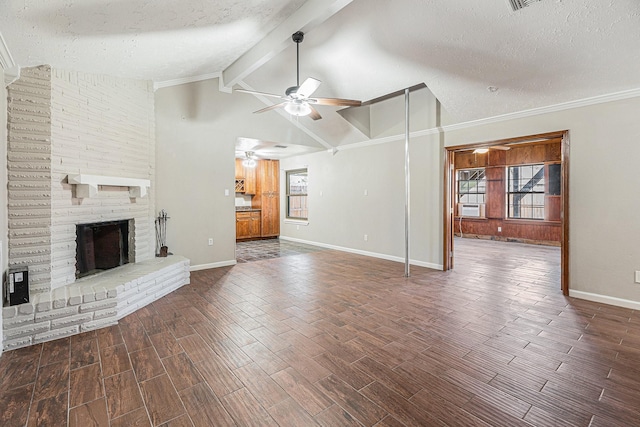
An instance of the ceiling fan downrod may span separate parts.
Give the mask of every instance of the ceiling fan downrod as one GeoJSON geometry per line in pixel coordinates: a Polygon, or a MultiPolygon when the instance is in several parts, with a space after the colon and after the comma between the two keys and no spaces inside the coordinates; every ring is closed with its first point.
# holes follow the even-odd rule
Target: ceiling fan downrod
{"type": "Polygon", "coordinates": [[[304,33],[301,31],[297,31],[292,35],[292,39],[296,44],[296,62],[297,66],[296,81],[296,86],[298,87],[300,86],[299,77],[299,45],[304,39],[304,33]]]}

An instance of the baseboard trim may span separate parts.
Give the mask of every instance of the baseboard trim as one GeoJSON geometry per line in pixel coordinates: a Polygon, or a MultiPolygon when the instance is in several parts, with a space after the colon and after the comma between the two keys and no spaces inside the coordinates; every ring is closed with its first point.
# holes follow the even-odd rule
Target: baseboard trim
{"type": "Polygon", "coordinates": [[[614,297],[586,292],[573,290],[569,289],[569,296],[590,301],[595,302],[621,307],[637,310],[640,310],[640,302],[614,297]]]}
{"type": "Polygon", "coordinates": [[[237,264],[237,260],[226,260],[228,261],[224,261],[213,263],[197,265],[192,265],[190,268],[190,272],[222,267],[232,266],[237,264]]]}
{"type": "MultiPolygon", "coordinates": [[[[279,238],[283,240],[315,246],[330,249],[376,258],[397,262],[404,263],[405,259],[401,257],[355,249],[322,243],[318,242],[299,239],[281,235],[279,238]]],[[[443,265],[414,260],[410,260],[410,264],[413,265],[428,268],[439,270],[443,269],[443,265]]]]}

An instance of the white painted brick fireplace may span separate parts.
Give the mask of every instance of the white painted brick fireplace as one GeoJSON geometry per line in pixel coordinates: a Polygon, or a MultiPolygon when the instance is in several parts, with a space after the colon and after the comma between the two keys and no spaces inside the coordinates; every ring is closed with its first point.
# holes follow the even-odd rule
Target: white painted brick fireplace
{"type": "Polygon", "coordinates": [[[30,269],[30,289],[32,296],[75,282],[75,224],[134,218],[134,252],[136,262],[155,257],[153,191],[146,198],[131,198],[126,187],[107,187],[91,198],[76,198],[73,185],[67,184],[67,175],[80,173],[119,177],[150,179],[153,185],[155,159],[153,93],[151,83],[62,71],[43,66],[21,70],[21,78],[9,86],[8,120],[9,124],[8,170],[9,196],[9,266],[28,265],[30,269]]]}
{"type": "Polygon", "coordinates": [[[29,268],[30,305],[3,308],[4,348],[13,348],[110,324],[132,310],[188,282],[188,260],[180,257],[165,261],[155,259],[155,208],[153,187],[155,183],[155,130],[153,83],[53,69],[48,66],[21,69],[20,78],[8,86],[8,257],[9,267],[25,266],[29,268]],[[84,278],[76,283],[76,224],[133,219],[129,233],[134,262],[139,265],[142,276],[136,277],[136,266],[127,266],[125,282],[119,283],[118,274],[110,273],[107,287],[103,279],[84,278]],[[67,176],[79,174],[147,180],[152,188],[145,197],[133,197],[128,187],[102,185],[93,197],[77,197],[75,186],[67,182],[67,176]],[[132,290],[140,280],[146,284],[139,299],[132,290]],[[154,271],[162,271],[171,266],[164,274],[174,278],[166,283],[154,271]],[[94,303],[103,300],[112,300],[107,303],[94,303]],[[157,290],[156,283],[164,286],[157,290]]]}

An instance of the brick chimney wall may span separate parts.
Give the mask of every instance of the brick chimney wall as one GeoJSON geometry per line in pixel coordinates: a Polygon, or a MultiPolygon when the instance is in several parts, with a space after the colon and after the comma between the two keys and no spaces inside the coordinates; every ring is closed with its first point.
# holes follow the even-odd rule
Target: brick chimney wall
{"type": "Polygon", "coordinates": [[[155,233],[154,229],[155,141],[154,97],[151,82],[131,80],[53,69],[47,65],[21,69],[21,77],[8,87],[8,163],[9,267],[27,265],[30,270],[30,294],[35,295],[75,282],[75,240],[76,224],[127,219],[134,219],[132,243],[135,262],[153,258],[155,253],[155,233]],[[145,198],[131,198],[127,187],[100,187],[97,197],[76,199],[73,186],[66,183],[67,175],[77,173],[151,180],[151,189],[145,198]]]}

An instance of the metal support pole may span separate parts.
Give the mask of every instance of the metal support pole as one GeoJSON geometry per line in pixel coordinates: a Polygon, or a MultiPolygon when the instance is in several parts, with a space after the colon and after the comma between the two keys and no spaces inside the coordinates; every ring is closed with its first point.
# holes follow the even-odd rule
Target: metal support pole
{"type": "Polygon", "coordinates": [[[408,87],[405,91],[405,120],[406,124],[405,133],[405,272],[404,277],[410,277],[410,264],[409,241],[410,215],[410,167],[409,144],[410,127],[409,126],[409,95],[410,91],[408,87]]]}

